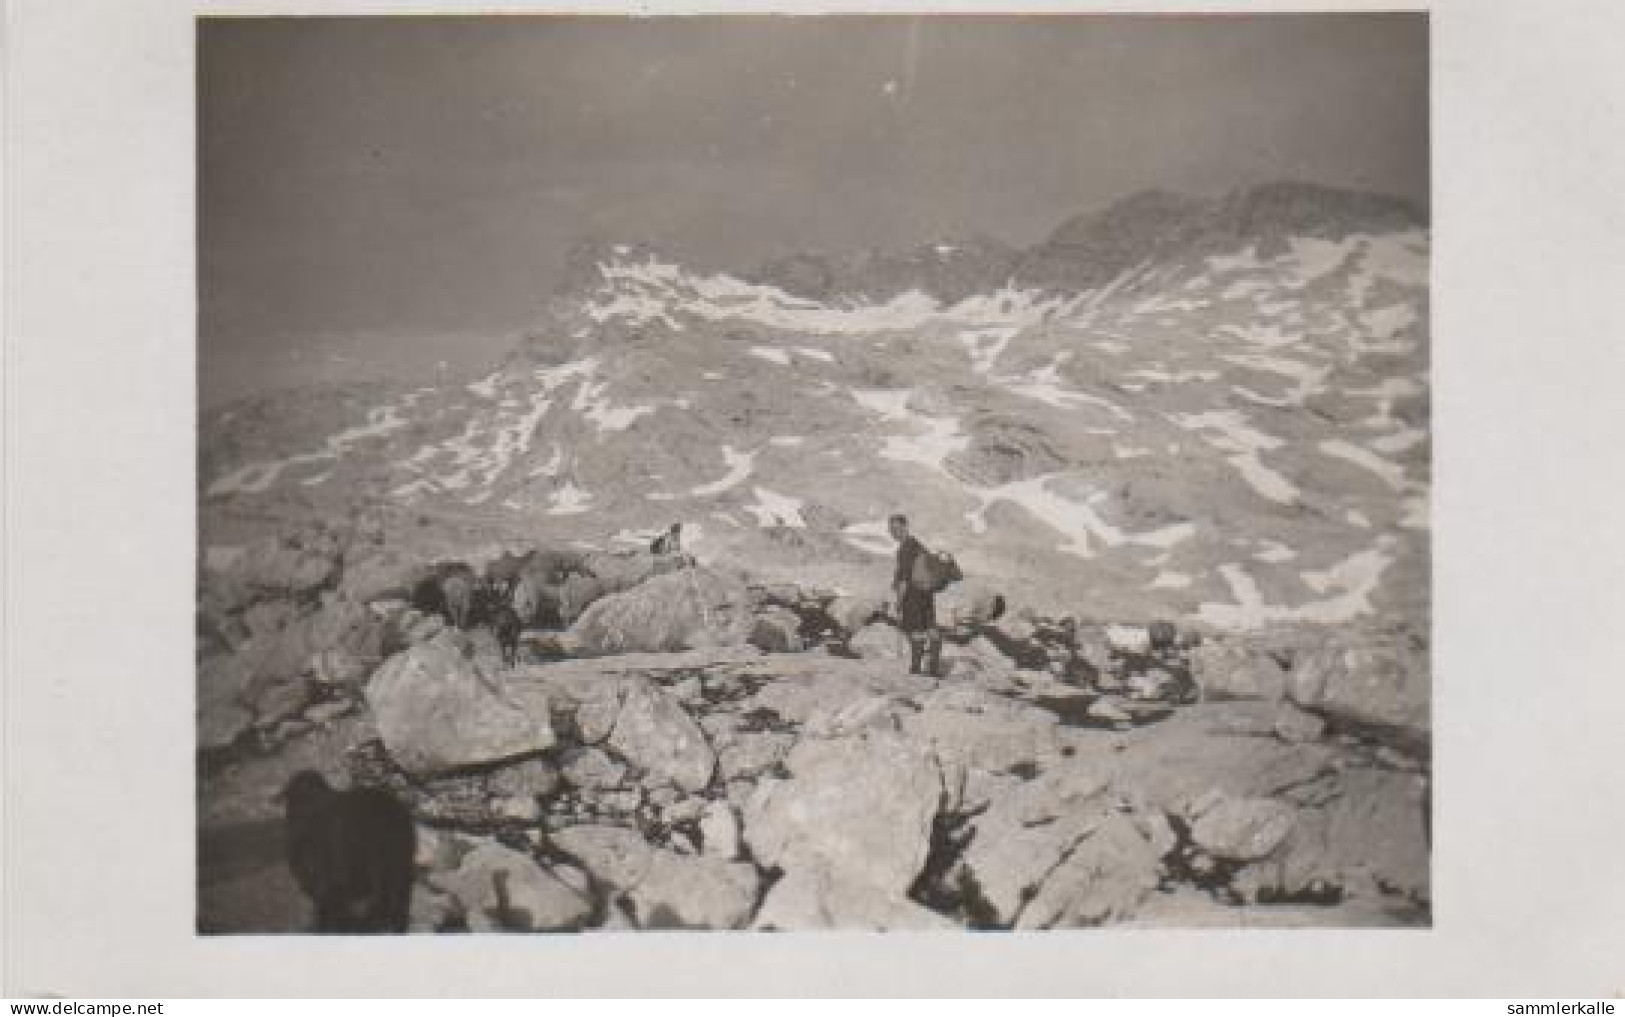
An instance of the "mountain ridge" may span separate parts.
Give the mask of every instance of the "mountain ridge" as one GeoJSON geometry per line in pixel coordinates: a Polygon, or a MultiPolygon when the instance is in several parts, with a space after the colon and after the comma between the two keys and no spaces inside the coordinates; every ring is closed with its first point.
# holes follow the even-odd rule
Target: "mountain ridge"
{"type": "MultiPolygon", "coordinates": [[[[280,444],[271,407],[247,422],[206,418],[199,487],[206,518],[223,520],[283,499],[292,511],[322,511],[363,496],[467,534],[474,545],[494,547],[538,534],[589,544],[631,543],[674,518],[688,521],[701,557],[749,563],[758,571],[851,589],[883,584],[886,515],[905,510],[929,539],[954,549],[969,571],[1044,606],[1111,617],[1179,615],[1224,628],[1427,612],[1427,234],[1401,202],[1299,185],[1275,185],[1211,201],[1143,192],[1090,217],[1074,217],[1015,262],[1036,258],[1065,286],[1030,285],[961,263],[934,245],[859,260],[872,274],[816,299],[750,278],[691,272],[646,244],[589,245],[572,252],[578,287],[483,378],[384,396],[321,436],[289,419],[280,444]]],[[[994,265],[1013,252],[989,241],[977,249],[994,265]]]]}

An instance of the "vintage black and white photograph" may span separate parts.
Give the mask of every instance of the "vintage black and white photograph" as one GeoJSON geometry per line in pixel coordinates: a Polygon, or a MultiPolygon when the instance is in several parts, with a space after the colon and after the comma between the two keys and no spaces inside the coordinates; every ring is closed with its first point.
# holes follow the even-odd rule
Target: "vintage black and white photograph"
{"type": "Polygon", "coordinates": [[[1199,14],[199,17],[197,39],[196,931],[207,934],[1431,927],[1432,724],[1429,17],[1423,13],[1199,14]]]}

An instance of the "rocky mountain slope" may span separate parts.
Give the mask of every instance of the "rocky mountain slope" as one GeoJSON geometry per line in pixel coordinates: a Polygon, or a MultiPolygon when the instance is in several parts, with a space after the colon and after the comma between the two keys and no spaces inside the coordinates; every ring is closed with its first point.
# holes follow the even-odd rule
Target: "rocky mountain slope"
{"type": "MultiPolygon", "coordinates": [[[[594,278],[485,377],[449,387],[242,404],[202,422],[201,486],[205,525],[290,506],[395,505],[507,539],[541,536],[601,545],[684,519],[701,560],[748,562],[762,573],[846,588],[874,586],[890,551],[881,523],[894,510],[908,513],[927,542],[954,551],[969,573],[1020,586],[1043,609],[1112,618],[1189,617],[1220,629],[1426,613],[1428,531],[1427,231],[1402,204],[1297,185],[1273,185],[1211,203],[1150,192],[1062,225],[1047,242],[1021,253],[984,243],[970,265],[950,245],[806,270],[818,298],[724,275],[696,275],[640,246],[580,254],[594,278]]],[[[780,264],[764,273],[788,285],[800,277],[780,264]]]]}
{"type": "Polygon", "coordinates": [[[490,631],[458,632],[390,590],[391,534],[369,528],[309,530],[206,573],[199,676],[199,929],[206,932],[308,930],[309,907],[287,878],[274,795],[294,772],[315,768],[336,782],[387,788],[413,812],[418,844],[411,927],[418,932],[692,928],[1039,929],[1107,924],[1402,925],[1426,923],[1430,899],[1428,711],[1424,639],[1402,629],[1207,637],[1118,625],[1077,627],[971,610],[961,590],[954,597],[940,678],[906,673],[907,641],[892,627],[796,587],[755,585],[740,573],[625,556],[646,577],[587,606],[562,633],[532,633],[527,663],[503,667],[490,631]]]}
{"type": "Polygon", "coordinates": [[[1210,202],[1151,192],[1063,223],[1045,242],[1022,251],[987,240],[945,241],[898,254],[796,255],[735,276],[695,273],[643,245],[583,245],[546,318],[483,376],[435,386],[337,385],[240,401],[200,421],[198,670],[199,928],[205,932],[307,929],[307,908],[283,869],[273,793],[299,768],[391,790],[413,810],[420,840],[412,926],[418,931],[667,928],[1046,928],[1097,925],[1393,925],[1428,921],[1430,829],[1428,230],[1414,211],[1388,199],[1280,183],[1210,202]],[[519,666],[505,668],[489,629],[453,630],[418,594],[440,562],[484,565],[535,548],[593,574],[558,579],[556,623],[525,633],[519,666]],[[875,613],[893,564],[884,519],[904,511],[928,545],[954,553],[967,576],[940,604],[949,634],[940,678],[907,675],[907,641],[875,613]],[[688,563],[631,553],[672,520],[683,520],[688,563]]]}

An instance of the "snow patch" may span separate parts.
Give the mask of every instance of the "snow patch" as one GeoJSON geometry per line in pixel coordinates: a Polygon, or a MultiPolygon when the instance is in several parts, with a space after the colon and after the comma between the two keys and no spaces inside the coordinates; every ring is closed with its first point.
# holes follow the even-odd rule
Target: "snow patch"
{"type": "Polygon", "coordinates": [[[872,555],[885,556],[892,554],[896,548],[896,542],[891,536],[884,520],[850,524],[842,530],[843,539],[853,546],[872,555]]]}
{"type": "Polygon", "coordinates": [[[706,497],[720,493],[736,486],[748,477],[752,471],[756,452],[737,452],[730,446],[724,445],[721,450],[727,471],[721,478],[713,482],[697,486],[691,489],[691,494],[698,497],[706,497]]]}
{"type": "Polygon", "coordinates": [[[1262,549],[1252,556],[1257,560],[1268,563],[1282,563],[1297,558],[1297,552],[1281,542],[1270,539],[1264,539],[1257,542],[1262,549]]]}
{"type": "Polygon", "coordinates": [[[1307,237],[1293,237],[1289,239],[1289,253],[1277,260],[1285,272],[1287,285],[1295,289],[1301,289],[1340,266],[1361,248],[1363,237],[1349,237],[1339,241],[1332,241],[1307,237]]]}
{"type": "Polygon", "coordinates": [[[1209,272],[1217,274],[1251,271],[1263,268],[1263,263],[1259,262],[1256,255],[1256,245],[1250,245],[1241,251],[1231,255],[1219,255],[1211,256],[1206,259],[1209,272]]]}
{"type": "Polygon", "coordinates": [[[1421,429],[1406,427],[1392,433],[1371,439],[1366,443],[1379,452],[1390,454],[1402,454],[1427,439],[1427,433],[1421,429]]]}
{"type": "Polygon", "coordinates": [[[1365,312],[1361,316],[1361,321],[1367,331],[1377,340],[1390,340],[1398,333],[1408,328],[1417,321],[1414,309],[1410,304],[1400,303],[1365,312]]]}
{"type": "Polygon", "coordinates": [[[288,464],[285,460],[274,462],[253,462],[214,480],[207,489],[206,494],[210,497],[232,493],[258,493],[267,490],[288,464]]]}
{"type": "Polygon", "coordinates": [[[1056,354],[1048,364],[1019,377],[1003,376],[990,379],[1011,393],[1036,400],[1060,409],[1069,409],[1078,404],[1102,407],[1120,419],[1133,420],[1132,415],[1110,400],[1076,391],[1063,385],[1059,372],[1061,365],[1072,359],[1071,351],[1064,351],[1056,354]]]}
{"type": "Polygon", "coordinates": [[[420,478],[397,487],[390,492],[391,497],[401,501],[410,502],[423,495],[433,493],[436,489],[434,482],[426,478],[420,478]]]}
{"type": "Polygon", "coordinates": [[[912,410],[908,404],[914,392],[910,389],[890,390],[853,390],[849,393],[860,405],[878,414],[887,422],[905,424],[916,433],[901,435],[893,434],[885,436],[880,452],[883,457],[897,461],[914,462],[941,472],[943,461],[949,456],[969,447],[970,437],[959,432],[958,418],[929,416],[912,410]]]}
{"type": "Polygon", "coordinates": [[[1220,372],[1209,370],[1189,370],[1172,372],[1162,369],[1158,366],[1138,369],[1124,373],[1123,377],[1136,378],[1164,384],[1184,384],[1190,382],[1208,382],[1220,379],[1220,372]]]}
{"type": "Polygon", "coordinates": [[[907,404],[914,391],[910,389],[886,390],[863,390],[853,389],[850,393],[855,401],[865,408],[878,413],[885,419],[905,419],[911,415],[907,404]]]}
{"type": "Polygon", "coordinates": [[[1253,345],[1268,348],[1279,348],[1294,345],[1300,341],[1301,335],[1287,333],[1274,323],[1254,323],[1226,326],[1222,332],[1240,341],[1253,345]]]}
{"type": "Polygon", "coordinates": [[[1337,593],[1327,598],[1294,606],[1266,603],[1252,577],[1238,564],[1226,564],[1219,568],[1236,601],[1230,604],[1204,603],[1197,610],[1197,619],[1221,628],[1237,630],[1254,629],[1274,623],[1291,622],[1338,624],[1372,611],[1370,599],[1392,558],[1379,547],[1360,552],[1322,572],[1302,573],[1304,583],[1319,594],[1337,593]]]}
{"type": "Polygon", "coordinates": [[[1256,491],[1270,500],[1284,504],[1293,503],[1299,496],[1299,490],[1283,476],[1265,465],[1260,458],[1260,452],[1278,448],[1285,444],[1283,440],[1260,432],[1248,426],[1244,415],[1237,411],[1214,411],[1201,414],[1175,414],[1169,418],[1186,430],[1219,432],[1215,434],[1203,434],[1203,439],[1212,446],[1228,454],[1226,459],[1256,491]]]}
{"type": "Polygon", "coordinates": [[[803,500],[777,493],[762,487],[758,486],[753,488],[756,499],[756,503],[743,506],[743,510],[755,515],[759,526],[763,527],[776,526],[784,526],[798,529],[805,528],[806,524],[801,515],[803,500]]]}
{"type": "Polygon", "coordinates": [[[583,379],[570,408],[581,413],[596,425],[600,433],[623,431],[630,427],[640,417],[654,413],[657,407],[650,405],[616,407],[604,394],[608,386],[608,381],[590,381],[583,379]]]}
{"type": "Polygon", "coordinates": [[[681,327],[672,314],[678,311],[711,321],[745,321],[776,330],[808,334],[856,336],[916,329],[931,323],[993,325],[1026,323],[1065,313],[1077,302],[1007,287],[992,295],[976,295],[946,307],[930,296],[913,289],[878,303],[858,302],[836,307],[795,296],[775,287],[746,282],[729,275],[697,275],[648,255],[642,262],[628,262],[624,254],[597,266],[605,282],[586,311],[596,322],[624,316],[638,323],[659,319],[674,328],[681,327]]]}
{"type": "Polygon", "coordinates": [[[574,482],[567,480],[563,485],[552,493],[550,497],[551,506],[548,510],[548,515],[561,516],[585,513],[591,509],[592,495],[576,486],[574,482]]]}
{"type": "Polygon", "coordinates": [[[749,347],[747,352],[751,355],[783,366],[789,366],[791,362],[790,354],[785,350],[774,348],[758,346],[749,347]]]}
{"type": "MultiPolygon", "coordinates": [[[[1332,370],[1330,366],[1310,364],[1284,357],[1250,353],[1246,354],[1222,354],[1221,359],[1239,366],[1284,376],[1298,383],[1279,398],[1264,397],[1250,392],[1245,393],[1255,401],[1279,407],[1298,406],[1310,397],[1327,391],[1325,383],[1332,370]]],[[[1238,385],[1237,392],[1244,391],[1238,385]]]]}
{"type": "Polygon", "coordinates": [[[967,493],[980,500],[979,507],[966,515],[972,532],[983,533],[987,530],[986,514],[991,507],[1001,501],[1014,503],[1067,538],[1059,550],[1082,557],[1092,557],[1091,538],[1109,547],[1131,544],[1168,548],[1195,535],[1195,523],[1183,522],[1143,533],[1128,533],[1113,526],[1099,516],[1090,503],[1099,500],[1106,492],[1094,492],[1093,496],[1083,501],[1073,500],[1053,490],[1051,484],[1060,474],[1051,474],[989,488],[967,488],[967,493]]]}
{"type": "Polygon", "coordinates": [[[1340,439],[1323,441],[1319,445],[1319,449],[1325,454],[1351,462],[1373,473],[1396,490],[1403,490],[1406,484],[1404,467],[1384,458],[1369,450],[1340,439]]]}
{"type": "Polygon", "coordinates": [[[384,404],[368,410],[365,424],[343,430],[326,438],[322,449],[298,454],[282,460],[253,462],[213,481],[204,492],[209,497],[233,493],[259,493],[268,489],[288,466],[327,459],[339,460],[354,442],[383,437],[407,424],[396,405],[384,404]]]}
{"type": "MultiPolygon", "coordinates": [[[[1170,312],[1194,312],[1206,309],[1210,304],[1206,299],[1174,298],[1159,293],[1143,299],[1134,305],[1129,313],[1136,315],[1145,315],[1170,312]]],[[[1159,324],[1172,324],[1172,322],[1159,322],[1159,324]]]]}
{"type": "Polygon", "coordinates": [[[959,340],[966,348],[971,360],[973,370],[982,374],[990,373],[999,357],[1020,329],[1015,326],[999,326],[966,330],[959,333],[959,340]]]}

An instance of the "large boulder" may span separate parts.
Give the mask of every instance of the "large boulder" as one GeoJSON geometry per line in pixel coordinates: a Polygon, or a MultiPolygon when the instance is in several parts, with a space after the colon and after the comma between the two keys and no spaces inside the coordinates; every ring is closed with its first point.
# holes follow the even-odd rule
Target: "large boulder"
{"type": "Polygon", "coordinates": [[[768,607],[760,611],[753,619],[748,640],[750,644],[767,653],[800,652],[804,647],[800,633],[800,618],[793,612],[783,607],[768,607]]]}
{"type": "Polygon", "coordinates": [[[985,635],[979,635],[964,646],[964,651],[974,658],[984,673],[995,676],[1005,676],[1017,668],[1017,662],[992,639],[985,635]]]}
{"type": "Polygon", "coordinates": [[[740,733],[718,752],[719,769],[724,777],[729,780],[754,777],[776,766],[788,753],[797,739],[791,732],[771,731],[740,733]]]}
{"type": "Polygon", "coordinates": [[[306,669],[321,680],[329,682],[357,683],[365,679],[384,660],[388,629],[387,625],[360,602],[342,595],[330,595],[319,612],[313,616],[309,624],[308,642],[314,651],[306,669]]]}
{"type": "Polygon", "coordinates": [[[785,759],[789,779],[764,779],[744,808],[744,834],[753,857],[762,865],[790,872],[806,869],[826,874],[827,881],[895,901],[903,898],[922,869],[930,850],[933,823],[945,798],[942,777],[936,762],[906,738],[876,725],[842,738],[802,740],[785,759]]]}
{"type": "Polygon", "coordinates": [[[1207,638],[1190,652],[1191,673],[1207,699],[1251,699],[1280,700],[1285,694],[1289,678],[1287,668],[1258,643],[1244,636],[1207,638]]]}
{"type": "Polygon", "coordinates": [[[593,553],[580,560],[578,564],[594,576],[611,584],[617,589],[627,589],[640,584],[656,576],[679,570],[682,564],[680,559],[669,556],[657,556],[644,551],[626,553],[593,553]]]}
{"type": "Polygon", "coordinates": [[[751,925],[752,929],[764,931],[853,930],[876,931],[938,931],[958,928],[951,920],[918,904],[899,893],[879,893],[865,884],[843,880],[827,870],[812,868],[799,868],[786,873],[768,892],[751,925]]]}
{"type": "Polygon", "coordinates": [[[1077,739],[1068,765],[1086,767],[1111,779],[1113,795],[1133,804],[1134,814],[1145,818],[1160,812],[1191,824],[1192,848],[1229,855],[1224,866],[1239,867],[1230,885],[1254,899],[1331,888],[1348,897],[1389,892],[1420,900],[1428,894],[1427,780],[1424,774],[1375,764],[1368,748],[1340,746],[1336,741],[1290,742],[1273,736],[1277,703],[1239,701],[1199,704],[1179,710],[1162,722],[1113,738],[1077,739]],[[1291,813],[1290,830],[1269,850],[1284,822],[1274,816],[1291,813]],[[1224,807],[1226,801],[1252,804],[1224,807]]]}
{"type": "Polygon", "coordinates": [[[941,760],[950,761],[962,767],[990,772],[1005,772],[1025,768],[1037,769],[1060,759],[1059,722],[1054,712],[988,693],[975,686],[953,685],[920,698],[921,710],[903,715],[903,730],[918,744],[931,746],[941,760]]]}
{"type": "Polygon", "coordinates": [[[237,561],[232,573],[253,591],[263,596],[306,597],[335,582],[341,568],[337,547],[329,541],[299,537],[268,537],[253,543],[237,561]]]}
{"type": "Polygon", "coordinates": [[[1005,597],[996,587],[984,580],[969,579],[949,587],[937,597],[937,617],[941,623],[951,626],[975,627],[990,624],[1003,616],[1007,606],[1005,597]]]}
{"type": "Polygon", "coordinates": [[[1173,816],[1191,816],[1193,803],[1215,793],[1232,798],[1275,797],[1278,789],[1311,785],[1336,766],[1337,748],[1327,743],[1291,744],[1270,736],[1276,704],[1262,702],[1201,703],[1174,712],[1160,722],[1119,737],[1072,739],[1072,763],[1094,768],[1146,805],[1173,816]]]}
{"type": "Polygon", "coordinates": [[[471,931],[553,931],[579,929],[593,911],[591,903],[581,891],[558,878],[527,855],[493,841],[482,841],[464,856],[456,871],[433,878],[436,887],[459,901],[471,931]]]}
{"type": "Polygon", "coordinates": [[[1143,829],[1128,816],[1115,812],[1102,815],[1097,825],[1079,842],[1043,881],[1019,915],[1015,927],[1021,930],[1096,926],[1132,917],[1145,899],[1156,889],[1159,881],[1159,853],[1143,829]]]}
{"type": "Polygon", "coordinates": [[[732,861],[738,857],[740,848],[740,822],[736,811],[725,801],[711,801],[704,806],[698,821],[698,826],[702,841],[701,848],[706,855],[732,861]]]}
{"type": "Polygon", "coordinates": [[[499,798],[526,798],[533,799],[549,797],[557,791],[560,781],[559,768],[553,763],[543,758],[531,758],[509,765],[501,766],[485,776],[486,794],[499,798]]]}
{"type": "Polygon", "coordinates": [[[1214,795],[1200,799],[1189,807],[1190,835],[1193,842],[1214,858],[1247,862],[1263,859],[1275,851],[1290,835],[1296,818],[1296,809],[1288,803],[1272,798],[1236,798],[1214,795]]]}
{"type": "Polygon", "coordinates": [[[944,677],[960,681],[974,682],[987,686],[1001,686],[1008,682],[1017,669],[1015,663],[991,641],[984,637],[979,636],[965,643],[945,642],[941,652],[941,670],[944,677]]]}
{"type": "Polygon", "coordinates": [[[1315,742],[1325,734],[1326,724],[1323,718],[1303,710],[1284,700],[1278,706],[1272,730],[1276,737],[1291,743],[1315,742]]]}
{"type": "Polygon", "coordinates": [[[1301,707],[1338,720],[1390,731],[1413,743],[1429,742],[1429,668],[1425,643],[1406,632],[1330,632],[1318,646],[1295,659],[1289,691],[1290,699],[1301,707]]]}
{"type": "Polygon", "coordinates": [[[973,836],[961,859],[974,891],[977,905],[991,924],[1009,928],[1038,888],[1080,841],[1095,831],[1111,811],[1105,778],[1083,767],[1065,765],[992,799],[990,806],[972,822],[973,836]]]}
{"type": "Polygon", "coordinates": [[[622,654],[632,652],[668,652],[706,647],[743,645],[750,633],[749,594],[744,582],[736,575],[709,569],[687,569],[654,577],[632,588],[595,601],[571,626],[570,634],[579,655],[622,654]]]}
{"type": "Polygon", "coordinates": [[[538,598],[537,619],[544,612],[544,606],[551,600],[562,624],[569,627],[595,602],[605,596],[627,588],[612,581],[571,572],[562,583],[554,585],[536,584],[538,598]]]}
{"type": "Polygon", "coordinates": [[[669,851],[657,850],[652,852],[649,865],[643,877],[627,894],[640,928],[738,929],[749,921],[757,900],[760,878],[753,865],[710,857],[683,856],[669,851]]]}
{"type": "Polygon", "coordinates": [[[829,615],[843,633],[854,634],[868,625],[878,616],[885,615],[885,603],[879,597],[849,596],[834,597],[827,609],[829,615]]]}
{"type": "Polygon", "coordinates": [[[762,658],[759,667],[750,668],[757,679],[769,678],[750,699],[741,704],[747,712],[766,710],[785,722],[798,725],[810,724],[818,717],[838,712],[869,696],[908,697],[922,695],[932,690],[937,684],[933,678],[906,674],[906,668],[878,668],[869,662],[834,656],[809,655],[792,658],[762,658]]]}
{"type": "Polygon", "coordinates": [[[1253,900],[1299,894],[1311,888],[1334,888],[1346,898],[1376,898],[1382,894],[1397,895],[1419,904],[1430,899],[1430,851],[1427,820],[1428,796],[1425,778],[1414,774],[1374,768],[1346,770],[1316,793],[1318,804],[1297,809],[1291,829],[1274,852],[1242,869],[1232,881],[1239,891],[1253,900]]]}
{"type": "Polygon", "coordinates": [[[502,687],[465,658],[452,639],[442,636],[399,653],[381,666],[366,687],[366,695],[388,752],[401,767],[419,774],[490,762],[545,750],[555,742],[547,712],[527,713],[503,693],[502,687]]]}
{"type": "Polygon", "coordinates": [[[608,747],[658,782],[671,784],[687,792],[699,791],[709,784],[716,765],[716,757],[702,730],[673,698],[648,681],[632,681],[627,683],[619,711],[607,741],[608,747]]]}
{"type": "Polygon", "coordinates": [[[385,653],[391,655],[404,649],[429,641],[448,628],[441,614],[427,613],[409,607],[393,615],[386,623],[383,645],[385,653]]]}
{"type": "Polygon", "coordinates": [[[378,550],[370,548],[364,553],[347,554],[337,589],[341,596],[363,604],[385,599],[398,599],[409,600],[413,589],[424,573],[421,563],[396,550],[378,550]]]}
{"type": "Polygon", "coordinates": [[[852,653],[865,660],[908,661],[911,653],[909,639],[897,628],[889,624],[877,622],[864,627],[850,638],[848,645],[852,653]]]}
{"type": "Polygon", "coordinates": [[[562,776],[572,787],[587,791],[613,790],[624,786],[627,768],[625,764],[616,762],[600,749],[589,745],[566,753],[563,762],[562,776]]]}
{"type": "Polygon", "coordinates": [[[632,890],[644,879],[653,863],[654,849],[636,831],[623,827],[591,824],[563,828],[550,835],[553,845],[578,861],[596,878],[607,885],[621,891],[632,890]]]}
{"type": "Polygon", "coordinates": [[[979,646],[978,653],[986,657],[995,652],[1011,662],[1017,668],[1036,670],[1046,670],[1050,659],[1047,649],[1036,639],[1036,627],[1030,623],[1017,619],[1008,619],[998,624],[982,626],[978,638],[972,642],[979,646]]]}
{"type": "Polygon", "coordinates": [[[541,614],[556,612],[563,626],[570,626],[594,603],[606,596],[636,587],[654,576],[671,573],[681,567],[681,560],[674,557],[652,555],[642,552],[619,554],[598,553],[586,556],[564,549],[544,549],[537,552],[523,573],[540,597],[541,614]]]}

